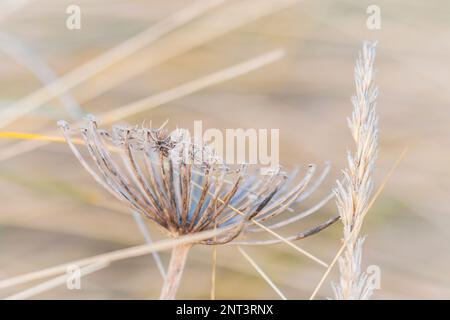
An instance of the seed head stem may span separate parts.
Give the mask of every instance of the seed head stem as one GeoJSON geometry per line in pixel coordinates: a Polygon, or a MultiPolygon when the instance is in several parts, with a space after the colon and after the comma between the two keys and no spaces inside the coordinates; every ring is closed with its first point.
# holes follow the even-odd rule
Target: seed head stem
{"type": "Polygon", "coordinates": [[[173,247],[170,260],[169,267],[167,273],[166,279],[163,286],[160,297],[160,300],[174,300],[179,287],[188,254],[193,244],[184,244],[173,247]]]}

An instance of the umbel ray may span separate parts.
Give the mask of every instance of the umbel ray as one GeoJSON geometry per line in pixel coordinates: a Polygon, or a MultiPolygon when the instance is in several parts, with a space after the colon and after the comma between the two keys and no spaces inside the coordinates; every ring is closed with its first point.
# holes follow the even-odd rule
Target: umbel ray
{"type": "Polygon", "coordinates": [[[86,125],[80,129],[89,157],[85,158],[76,146],[71,137],[72,130],[64,120],[58,123],[71,150],[82,165],[95,180],[119,200],[126,203],[132,210],[141,214],[155,223],[167,235],[174,238],[209,230],[221,231],[217,236],[194,243],[177,246],[173,248],[165,282],[160,295],[160,299],[174,299],[179,286],[189,249],[195,244],[212,245],[238,244],[243,245],[260,245],[299,240],[319,232],[339,219],[338,215],[310,229],[281,239],[257,240],[239,240],[238,236],[266,230],[272,230],[289,225],[314,213],[327,203],[332,196],[328,196],[306,211],[297,212],[300,204],[316,190],[327,174],[329,167],[314,181],[316,166],[310,165],[302,179],[297,182],[298,170],[288,174],[280,170],[268,175],[260,175],[257,167],[245,165],[233,166],[225,164],[208,145],[195,143],[185,129],[177,129],[170,133],[164,127],[154,128],[115,125],[111,131],[98,129],[94,116],[87,116],[86,125]]]}

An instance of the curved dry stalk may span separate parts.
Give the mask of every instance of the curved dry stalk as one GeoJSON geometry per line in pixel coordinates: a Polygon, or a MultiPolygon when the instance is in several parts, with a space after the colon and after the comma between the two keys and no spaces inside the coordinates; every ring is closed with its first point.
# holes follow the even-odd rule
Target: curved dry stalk
{"type": "MultiPolygon", "coordinates": [[[[288,225],[302,219],[307,217],[316,212],[319,210],[333,198],[334,198],[334,194],[330,192],[330,194],[314,205],[308,209],[304,211],[295,214],[293,217],[287,218],[277,223],[272,224],[266,226],[272,230],[280,228],[288,225]]],[[[259,228],[251,228],[253,229],[249,229],[245,232],[249,233],[256,232],[262,232],[263,230],[259,228]]]]}
{"type": "Polygon", "coordinates": [[[317,190],[328,175],[331,169],[331,163],[329,162],[325,162],[325,166],[321,174],[316,180],[311,187],[302,194],[295,202],[296,203],[302,202],[306,199],[317,190]]]}
{"type": "Polygon", "coordinates": [[[275,240],[247,241],[236,241],[231,244],[238,245],[269,245],[281,243],[287,241],[291,242],[306,238],[315,234],[325,229],[333,224],[340,219],[339,215],[329,219],[323,223],[307,230],[303,232],[298,233],[294,235],[286,237],[285,236],[283,240],[279,239],[275,240]]]}
{"type": "MultiPolygon", "coordinates": [[[[253,219],[249,221],[266,231],[270,234],[277,238],[279,242],[282,242],[286,244],[295,250],[299,252],[314,261],[326,268],[328,267],[328,264],[312,254],[296,245],[291,241],[280,235],[274,231],[270,229],[264,225],[253,219]]],[[[244,213],[234,207],[230,205],[227,206],[233,211],[242,216],[244,215],[244,213]]],[[[218,198],[219,202],[225,203],[224,202],[224,201],[218,198]]],[[[192,184],[197,186],[198,187],[202,187],[194,183],[192,184]]]]}

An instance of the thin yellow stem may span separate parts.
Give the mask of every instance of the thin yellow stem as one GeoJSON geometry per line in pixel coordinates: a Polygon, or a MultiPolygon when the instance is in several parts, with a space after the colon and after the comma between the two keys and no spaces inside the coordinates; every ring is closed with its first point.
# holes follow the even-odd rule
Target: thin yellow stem
{"type": "MultiPolygon", "coordinates": [[[[279,239],[289,246],[321,265],[326,268],[328,267],[328,264],[313,255],[307,251],[299,247],[290,241],[257,221],[253,219],[250,221],[267,232],[271,234],[275,237],[279,239]]],[[[35,134],[21,133],[9,133],[0,133],[0,138],[30,139],[37,139],[32,136],[38,136],[40,140],[52,142],[66,142],[63,138],[35,134]]],[[[227,206],[232,210],[241,215],[245,214],[239,210],[228,204],[227,206]]],[[[203,187],[193,182],[191,183],[198,188],[202,188],[203,187]]],[[[79,144],[85,144],[81,139],[77,139],[79,144]]],[[[218,202],[225,203],[222,199],[218,198],[218,202]]],[[[208,194],[212,195],[211,193],[208,194]]]]}
{"type": "MultiPolygon", "coordinates": [[[[66,143],[65,139],[61,137],[44,135],[42,134],[29,133],[15,132],[0,132],[0,138],[18,139],[25,140],[36,140],[52,142],[66,143]]],[[[84,144],[84,141],[81,139],[73,139],[74,144],[84,144]]]]}

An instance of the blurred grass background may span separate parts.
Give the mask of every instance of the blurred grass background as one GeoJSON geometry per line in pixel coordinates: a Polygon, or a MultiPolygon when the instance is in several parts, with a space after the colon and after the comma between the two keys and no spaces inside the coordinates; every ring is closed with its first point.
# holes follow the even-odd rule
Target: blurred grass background
{"type": "MultiPolygon", "coordinates": [[[[157,124],[169,119],[169,127],[193,127],[193,120],[202,120],[207,128],[280,128],[280,162],[287,167],[332,161],[332,174],[314,196],[316,200],[327,193],[345,165],[346,149],[352,145],[345,118],[351,113],[350,97],[353,93],[353,65],[363,40],[378,40],[377,79],[381,93],[378,105],[381,131],[381,149],[375,177],[378,185],[406,146],[410,150],[365,220],[363,232],[367,234],[363,260],[365,265],[379,265],[382,273],[381,289],[375,292],[374,299],[450,298],[450,215],[450,181],[449,74],[450,32],[449,27],[450,5],[449,1],[394,1],[328,0],[302,1],[216,37],[216,33],[273,1],[228,1],[102,72],[69,92],[87,112],[98,114],[165,90],[280,47],[287,49],[287,56],[280,61],[232,80],[125,119],[129,124],[150,120],[157,124]],[[381,30],[368,30],[366,9],[371,3],[381,7],[381,30]],[[129,79],[96,97],[92,97],[103,85],[129,73],[129,79]]],[[[96,202],[121,207],[90,178],[64,144],[51,144],[40,149],[0,162],[0,279],[81,258],[143,243],[143,239],[131,215],[99,207],[96,202]]],[[[76,1],[82,12],[82,30],[69,30],[65,27],[66,7],[74,1],[34,0],[8,14],[0,15],[0,30],[27,45],[60,76],[188,5],[193,1],[144,1],[89,0],[76,1]]],[[[80,299],[89,298],[112,299],[157,298],[162,281],[150,255],[115,263],[82,279],[82,290],[70,290],[60,286],[35,298],[80,299]]],[[[325,270],[285,245],[249,248],[249,252],[290,299],[308,298],[325,270]]],[[[217,298],[278,298],[234,247],[218,247],[217,298]]],[[[0,51],[0,108],[5,108],[43,85],[28,70],[0,51]]],[[[178,297],[192,299],[209,297],[211,261],[211,247],[195,247],[178,297]]],[[[56,99],[1,130],[42,133],[54,129],[57,119],[71,120],[67,111],[56,99]]],[[[297,244],[329,262],[339,248],[340,224],[297,244]]],[[[315,218],[281,232],[286,235],[304,229],[336,210],[330,205],[315,218]]],[[[29,284],[0,291],[2,297],[27,288],[29,284]]],[[[320,298],[332,296],[328,280],[320,291],[320,298]]],[[[0,148],[7,148],[18,141],[2,140],[0,148]]],[[[162,238],[155,229],[152,235],[157,239],[162,238]]],[[[329,279],[338,279],[335,269],[329,279]]]]}

